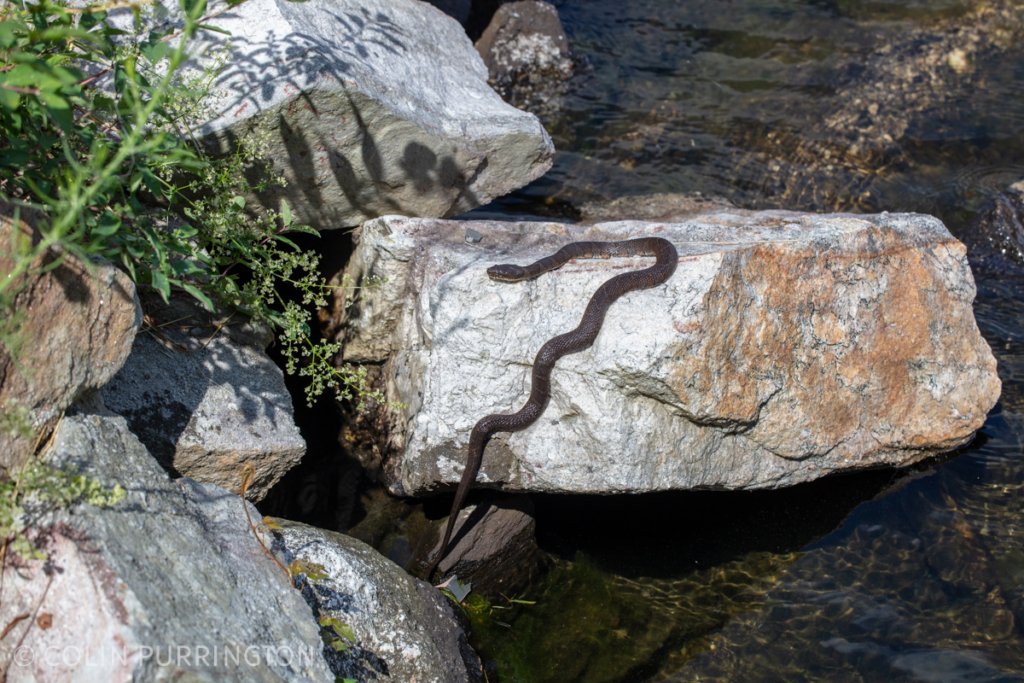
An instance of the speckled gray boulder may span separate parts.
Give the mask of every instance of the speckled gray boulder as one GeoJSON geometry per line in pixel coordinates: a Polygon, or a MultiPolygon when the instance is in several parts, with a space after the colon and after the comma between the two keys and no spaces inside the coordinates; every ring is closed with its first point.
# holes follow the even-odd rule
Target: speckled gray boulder
{"type": "Polygon", "coordinates": [[[210,3],[211,23],[231,34],[203,32],[189,49],[198,67],[222,66],[207,101],[210,112],[199,127],[210,143],[226,151],[248,131],[259,130],[268,141],[268,158],[289,183],[285,190],[273,189],[258,198],[264,205],[275,206],[286,197],[298,219],[320,229],[349,228],[368,218],[388,213],[425,216],[448,216],[469,210],[522,186],[544,173],[552,165],[553,144],[536,117],[507,105],[487,84],[487,70],[459,23],[427,3],[416,0],[250,0],[230,8],[217,0],[210,3]]]}
{"type": "Polygon", "coordinates": [[[452,683],[483,681],[481,662],[469,645],[448,598],[428,583],[414,578],[369,546],[353,537],[279,519],[279,546],[289,561],[296,560],[326,575],[309,580],[305,593],[323,618],[333,618],[350,627],[355,640],[344,653],[330,655],[335,672],[365,683],[376,681],[415,681],[419,683],[452,683]]]}
{"type": "MultiPolygon", "coordinates": [[[[17,625],[0,642],[0,660],[11,665],[7,672],[10,681],[146,681],[163,680],[264,682],[295,681],[333,681],[313,614],[282,568],[272,560],[250,528],[242,499],[228,491],[182,478],[173,483],[118,416],[78,415],[63,418],[47,456],[53,464],[81,471],[108,487],[118,483],[128,491],[126,499],[113,507],[99,508],[84,504],[36,523],[47,541],[48,562],[7,560],[4,567],[0,622],[17,625]],[[31,620],[15,621],[19,614],[32,614],[31,620]]],[[[260,514],[250,506],[249,512],[258,524],[260,514]]]]}
{"type": "Polygon", "coordinates": [[[572,76],[574,65],[570,55],[568,40],[555,7],[549,3],[535,0],[524,0],[500,5],[475,47],[487,66],[491,85],[507,101],[514,105],[535,113],[548,113],[557,107],[567,87],[566,81],[572,76]]]}
{"type": "Polygon", "coordinates": [[[100,393],[107,408],[126,417],[131,428],[149,450],[169,471],[238,492],[246,466],[252,465],[254,477],[246,496],[259,502],[276,482],[302,459],[306,446],[295,422],[292,403],[281,370],[263,350],[268,339],[249,336],[232,328],[194,327],[184,331],[173,325],[160,328],[159,337],[149,333],[140,334],[124,367],[100,393]]]}

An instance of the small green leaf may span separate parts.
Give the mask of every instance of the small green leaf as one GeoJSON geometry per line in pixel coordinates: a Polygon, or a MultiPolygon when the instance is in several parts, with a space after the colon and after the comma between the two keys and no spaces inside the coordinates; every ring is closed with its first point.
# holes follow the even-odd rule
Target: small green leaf
{"type": "Polygon", "coordinates": [[[119,217],[106,210],[100,217],[100,219],[92,230],[92,234],[101,237],[109,237],[117,233],[121,227],[121,221],[119,217]]]}
{"type": "Polygon", "coordinates": [[[17,87],[34,87],[38,85],[38,79],[37,66],[33,63],[22,63],[7,71],[5,79],[6,84],[17,87]]]}
{"type": "Polygon", "coordinates": [[[291,563],[290,570],[293,575],[300,574],[305,574],[308,579],[313,582],[321,581],[329,577],[325,568],[321,565],[317,563],[296,559],[291,563]]]}
{"type": "Polygon", "coordinates": [[[160,40],[155,41],[141,46],[141,50],[143,54],[151,63],[155,64],[161,61],[170,53],[172,49],[170,43],[160,40]]]}
{"type": "Polygon", "coordinates": [[[283,226],[286,228],[290,227],[293,221],[293,214],[290,205],[286,199],[281,200],[280,214],[283,226]]]}
{"type": "Polygon", "coordinates": [[[190,224],[184,224],[176,227],[174,232],[176,239],[183,240],[191,239],[198,234],[198,230],[190,224]]]}
{"type": "Polygon", "coordinates": [[[45,92],[40,95],[41,100],[47,105],[47,110],[49,114],[65,133],[70,133],[73,128],[73,119],[70,106],[66,98],[46,92],[45,92]]]}
{"type": "Polygon", "coordinates": [[[356,639],[354,631],[348,624],[335,617],[320,617],[319,622],[320,626],[330,629],[338,637],[354,643],[356,639]]]}
{"type": "Polygon", "coordinates": [[[212,299],[203,292],[192,284],[182,282],[181,286],[185,291],[191,295],[202,304],[205,309],[212,312],[215,308],[212,299]]]}
{"type": "Polygon", "coordinates": [[[293,241],[281,234],[276,234],[278,235],[274,235],[274,239],[277,241],[285,244],[297,251],[300,251],[300,247],[293,241]]]}
{"type": "MultiPolygon", "coordinates": [[[[107,12],[97,10],[82,13],[80,21],[80,27],[86,30],[90,29],[100,24],[107,16],[107,12]]],[[[107,35],[118,35],[124,32],[117,29],[112,29],[108,27],[104,27],[104,33],[107,35]]]]}
{"type": "MultiPolygon", "coordinates": [[[[7,109],[13,110],[18,108],[21,100],[21,96],[18,92],[5,88],[3,82],[0,82],[0,105],[7,109]]],[[[16,123],[20,128],[20,117],[19,115],[16,123]]]]}
{"type": "Polygon", "coordinates": [[[351,626],[345,623],[342,623],[332,626],[333,630],[341,637],[351,642],[355,642],[356,638],[354,631],[351,626]]]}
{"type": "MultiPolygon", "coordinates": [[[[198,29],[203,30],[219,33],[226,35],[231,35],[230,32],[222,28],[209,24],[201,24],[197,26],[198,29]]],[[[243,0],[239,0],[233,4],[240,4],[243,0]]],[[[229,6],[234,6],[229,2],[229,6]]]]}
{"type": "Polygon", "coordinates": [[[170,293],[170,282],[164,273],[155,269],[151,274],[151,284],[160,294],[163,300],[167,303],[170,293]]]}
{"type": "Polygon", "coordinates": [[[92,100],[92,106],[96,111],[109,114],[116,111],[116,106],[114,100],[109,96],[101,94],[96,94],[92,100]]]}
{"type": "Polygon", "coordinates": [[[180,277],[205,274],[204,270],[195,259],[189,258],[173,258],[170,262],[171,269],[175,276],[180,277]]]}
{"type": "Polygon", "coordinates": [[[161,196],[163,189],[163,181],[149,168],[145,166],[140,166],[139,170],[143,183],[148,190],[157,196],[161,196]]]}
{"type": "Polygon", "coordinates": [[[17,34],[23,26],[21,22],[9,21],[0,22],[0,49],[6,49],[11,47],[17,39],[17,34]]]}
{"type": "Polygon", "coordinates": [[[310,234],[320,238],[320,232],[310,226],[302,224],[292,224],[288,226],[288,232],[310,234]]]}

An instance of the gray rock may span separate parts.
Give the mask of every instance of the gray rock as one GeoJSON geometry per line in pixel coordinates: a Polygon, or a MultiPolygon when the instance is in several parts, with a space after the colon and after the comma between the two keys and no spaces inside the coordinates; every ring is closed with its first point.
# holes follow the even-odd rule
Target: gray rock
{"type": "Polygon", "coordinates": [[[322,618],[334,618],[351,629],[356,641],[345,652],[333,656],[334,671],[361,681],[411,681],[445,683],[483,680],[481,663],[470,647],[448,599],[427,583],[413,578],[367,545],[351,537],[292,522],[279,521],[282,542],[289,561],[296,560],[325,575],[308,581],[305,592],[322,618]]]}
{"type": "Polygon", "coordinates": [[[972,247],[979,247],[971,251],[972,259],[977,256],[984,258],[992,252],[1019,264],[1024,263],[1024,179],[1009,186],[1006,191],[994,197],[969,228],[967,236],[972,247]]]}
{"type": "Polygon", "coordinates": [[[267,191],[258,200],[274,208],[285,197],[299,220],[322,230],[354,226],[369,217],[392,213],[425,216],[449,216],[468,210],[522,186],[544,173],[552,164],[553,144],[536,117],[506,105],[487,84],[487,71],[460,25],[427,3],[414,0],[251,0],[230,8],[217,1],[210,4],[217,25],[231,34],[205,32],[190,49],[199,68],[223,64],[208,102],[211,114],[199,128],[214,146],[228,151],[240,136],[253,129],[268,139],[268,157],[288,182],[287,188],[267,191]]]}
{"type": "Polygon", "coordinates": [[[969,441],[1000,394],[992,352],[980,335],[971,308],[976,291],[963,248],[936,218],[913,214],[843,215],[725,211],[674,223],[618,222],[584,226],[382,218],[363,225],[348,276],[383,278],[382,287],[361,289],[348,321],[345,354],[349,361],[386,362],[387,397],[404,403],[403,411],[384,415],[390,427],[383,472],[391,491],[412,496],[455,484],[461,476],[471,427],[485,414],[512,412],[525,403],[534,354],[546,340],[575,326],[591,294],[613,273],[646,265],[649,259],[578,262],[524,284],[489,282],[485,268],[500,262],[528,263],[570,241],[658,235],[670,239],[680,252],[679,269],[664,286],[629,294],[613,305],[593,348],[560,360],[552,376],[552,399],[541,419],[525,431],[495,436],[488,447],[479,479],[483,485],[521,491],[614,493],[678,489],[751,489],[787,486],[837,472],[887,465],[905,466],[969,441]],[[464,240],[469,228],[485,236],[477,245],[464,240]]]}
{"type": "Polygon", "coordinates": [[[565,90],[564,82],[573,74],[573,62],[570,56],[568,40],[555,7],[549,3],[535,0],[524,0],[500,5],[487,28],[475,45],[488,69],[490,82],[497,92],[510,103],[536,113],[542,113],[557,106],[557,99],[565,90]]]}
{"type": "MultiPolygon", "coordinates": [[[[527,496],[495,496],[460,511],[459,520],[454,528],[450,549],[438,564],[439,575],[455,575],[461,581],[471,583],[473,591],[492,599],[516,594],[539,574],[544,558],[537,544],[533,506],[527,496]]],[[[433,558],[440,550],[440,542],[444,527],[439,523],[437,541],[427,560],[433,558]]]]}
{"type": "Polygon", "coordinates": [[[293,406],[280,368],[264,353],[265,338],[249,336],[232,328],[188,324],[184,328],[168,325],[138,336],[126,364],[101,393],[105,406],[126,417],[131,428],[149,450],[169,471],[238,492],[246,465],[253,465],[254,477],[246,497],[259,502],[279,479],[300,461],[306,450],[305,442],[294,421],[293,406]]]}
{"type": "MultiPolygon", "coordinates": [[[[0,660],[12,663],[8,673],[12,681],[84,680],[89,681],[185,680],[196,681],[333,681],[313,615],[287,574],[256,539],[258,532],[268,545],[273,539],[250,526],[242,499],[226,490],[184,479],[172,483],[119,416],[78,415],[63,418],[47,456],[54,465],[81,471],[108,487],[119,484],[127,490],[127,499],[111,508],[98,508],[84,503],[38,525],[48,542],[49,560],[4,564],[1,621],[9,625],[18,614],[32,614],[0,641],[0,660]]],[[[249,505],[252,521],[259,524],[259,513],[249,505]]]]}
{"type": "MultiPolygon", "coordinates": [[[[14,307],[25,315],[13,338],[17,341],[13,356],[8,346],[0,343],[0,474],[19,467],[75,400],[106,383],[118,372],[128,355],[142,316],[134,285],[126,274],[106,262],[83,263],[72,255],[65,255],[63,263],[49,272],[11,284],[11,292],[18,290],[14,307]]],[[[12,229],[30,235],[35,222],[45,218],[33,212],[22,210],[18,221],[14,220],[14,207],[0,204],[0,273],[9,274],[13,265],[8,256],[12,229]]]]}
{"type": "Polygon", "coordinates": [[[737,208],[726,199],[718,197],[708,197],[698,194],[668,193],[653,193],[644,195],[628,195],[608,201],[589,201],[580,206],[580,220],[584,223],[596,223],[620,220],[641,220],[653,222],[682,222],[689,218],[703,214],[729,210],[737,208]]]}

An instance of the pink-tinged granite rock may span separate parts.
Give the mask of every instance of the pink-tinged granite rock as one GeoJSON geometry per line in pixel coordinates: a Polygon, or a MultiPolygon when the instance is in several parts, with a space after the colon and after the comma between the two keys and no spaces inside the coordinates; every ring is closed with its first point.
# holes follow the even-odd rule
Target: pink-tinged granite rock
{"type": "Polygon", "coordinates": [[[76,414],[63,419],[42,459],[53,467],[85,475],[106,489],[120,485],[127,493],[121,501],[105,507],[82,502],[67,510],[55,509],[36,519],[30,532],[47,556],[45,560],[23,558],[9,552],[2,569],[0,620],[9,631],[0,642],[0,658],[9,681],[111,681],[199,680],[251,682],[336,680],[324,657],[317,619],[282,566],[267,551],[272,539],[260,523],[259,513],[232,492],[185,478],[172,482],[118,416],[76,414]]]}
{"type": "Polygon", "coordinates": [[[413,495],[451,486],[460,479],[471,428],[485,414],[516,411],[526,400],[533,357],[545,341],[576,326],[590,295],[611,275],[647,265],[649,259],[579,260],[530,282],[511,284],[489,281],[486,267],[503,262],[526,264],[576,239],[613,240],[656,235],[673,241],[679,253],[679,267],[667,284],[628,294],[613,305],[593,347],[560,360],[553,373],[551,402],[539,420],[525,431],[494,436],[484,456],[480,485],[516,490],[560,492],[637,492],[674,489],[746,489],[779,487],[809,481],[831,473],[886,465],[905,466],[969,442],[1000,394],[994,358],[978,330],[971,307],[976,291],[963,247],[935,217],[908,214],[832,215],[727,210],[669,223],[623,221],[587,226],[535,223],[457,222],[386,217],[364,224],[348,273],[353,282],[370,277],[385,284],[358,290],[346,327],[346,360],[384,362],[388,395],[405,406],[384,416],[391,428],[382,469],[393,492],[413,495]]]}
{"type": "MultiPolygon", "coordinates": [[[[130,352],[142,315],[133,284],[128,276],[108,263],[95,262],[88,265],[71,256],[65,256],[61,265],[40,275],[37,271],[56,256],[51,254],[36,262],[34,271],[11,285],[10,292],[16,292],[15,309],[22,318],[13,329],[13,349],[0,343],[0,451],[0,473],[17,469],[51,430],[68,406],[84,393],[102,386],[118,372],[130,352]]],[[[9,247],[13,229],[29,239],[36,221],[43,220],[39,215],[21,210],[16,220],[14,207],[0,205],[0,276],[10,273],[14,265],[9,247]]]]}

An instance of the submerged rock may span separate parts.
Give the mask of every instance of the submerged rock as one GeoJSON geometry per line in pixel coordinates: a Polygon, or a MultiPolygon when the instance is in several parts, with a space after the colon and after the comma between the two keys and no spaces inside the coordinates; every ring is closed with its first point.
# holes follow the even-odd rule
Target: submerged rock
{"type": "Polygon", "coordinates": [[[972,258],[978,256],[983,259],[992,252],[1019,264],[1024,264],[1024,179],[1009,186],[1006,191],[996,196],[973,223],[968,232],[971,245],[980,247],[980,252],[971,251],[972,258]]]}
{"type": "Polygon", "coordinates": [[[352,638],[343,651],[331,654],[333,668],[339,675],[363,681],[412,681],[447,683],[483,681],[481,661],[470,647],[448,598],[425,582],[412,578],[396,565],[359,540],[341,534],[281,520],[278,535],[288,560],[307,571],[304,593],[323,623],[336,624],[352,638]]]}
{"type": "Polygon", "coordinates": [[[461,26],[436,8],[416,0],[251,0],[234,6],[211,2],[214,24],[228,33],[204,32],[189,49],[199,69],[222,64],[207,102],[210,114],[199,130],[216,146],[230,152],[236,140],[254,129],[268,142],[267,157],[288,186],[269,190],[258,199],[274,209],[283,197],[289,201],[298,220],[320,229],[344,228],[385,213],[444,217],[469,210],[530,182],[550,168],[553,152],[551,140],[535,117],[506,105],[487,84],[487,71],[461,26]]]}
{"type": "MultiPolygon", "coordinates": [[[[19,468],[58,421],[66,408],[83,395],[103,385],[118,372],[128,355],[143,317],[134,285],[126,274],[106,262],[85,263],[70,254],[64,254],[61,265],[41,275],[23,277],[21,282],[9,283],[8,293],[15,293],[15,308],[25,315],[0,345],[0,475],[19,468]]],[[[16,221],[14,207],[2,205],[0,214],[0,273],[10,273],[14,265],[9,256],[14,232],[21,232],[27,240],[34,230],[33,223],[46,219],[37,213],[22,209],[16,221]]],[[[42,268],[58,256],[51,254],[33,265],[42,268]]]]}
{"type": "Polygon", "coordinates": [[[249,325],[217,322],[189,302],[179,301],[160,311],[154,328],[139,336],[124,367],[100,393],[107,408],[126,417],[133,432],[169,471],[238,492],[248,465],[252,467],[253,478],[246,497],[259,502],[280,479],[303,458],[306,444],[295,423],[292,402],[281,370],[264,351],[270,337],[249,325]]]}
{"type": "Polygon", "coordinates": [[[618,222],[584,226],[536,223],[458,222],[387,217],[363,225],[348,274],[353,283],[369,277],[385,284],[361,290],[350,311],[344,353],[348,361],[384,362],[388,396],[405,405],[382,416],[391,426],[382,473],[392,492],[414,496],[458,482],[472,425],[486,414],[512,412],[525,403],[534,354],[547,339],[574,328],[595,288],[615,273],[648,265],[649,259],[580,260],[528,283],[492,283],[484,271],[502,261],[526,264],[576,239],[615,240],[654,234],[672,240],[680,254],[678,270],[664,286],[629,294],[612,306],[594,347],[559,361],[552,377],[552,398],[542,418],[523,432],[496,435],[487,447],[479,480],[483,485],[521,491],[614,493],[678,489],[751,489],[787,486],[836,472],[889,465],[904,466],[969,442],[1001,391],[991,351],[978,332],[971,307],[976,292],[963,247],[936,218],[920,215],[819,215],[734,211],[707,214],[677,223],[618,222]]]}
{"type": "MultiPolygon", "coordinates": [[[[9,556],[4,566],[0,620],[12,628],[0,642],[0,661],[10,663],[9,680],[151,681],[156,680],[253,681],[333,681],[314,617],[287,574],[258,541],[259,527],[251,528],[244,502],[238,496],[217,487],[183,479],[173,483],[128,428],[123,418],[115,416],[79,415],[62,419],[47,457],[56,466],[85,474],[107,487],[119,485],[127,489],[127,498],[112,507],[79,506],[37,523],[49,559],[23,562],[9,556]]],[[[248,515],[257,523],[260,514],[249,506],[248,515]]]]}
{"type": "MultiPolygon", "coordinates": [[[[539,574],[544,558],[537,544],[533,506],[527,496],[502,496],[498,494],[460,511],[450,545],[437,567],[439,576],[456,575],[460,581],[470,583],[474,592],[492,599],[516,594],[539,574]]],[[[437,542],[425,560],[429,560],[441,552],[440,543],[443,524],[437,527],[437,542]]]]}
{"type": "Polygon", "coordinates": [[[939,468],[901,481],[904,492],[882,496],[862,508],[828,537],[797,554],[792,565],[774,573],[763,598],[688,646],[691,657],[665,661],[655,680],[686,682],[698,680],[759,680],[767,670],[780,680],[806,679],[811,671],[829,671],[829,680],[1018,681],[1024,668],[1024,586],[1021,581],[1020,512],[1013,504],[1024,492],[1019,456],[1023,440],[1003,423],[1021,415],[994,415],[985,427],[986,445],[971,454],[973,469],[939,468]]]}

